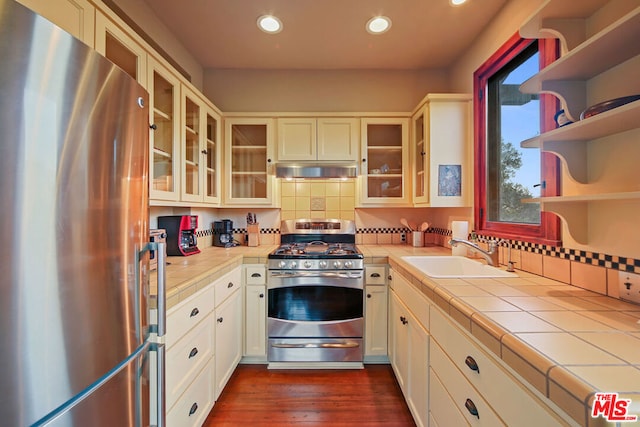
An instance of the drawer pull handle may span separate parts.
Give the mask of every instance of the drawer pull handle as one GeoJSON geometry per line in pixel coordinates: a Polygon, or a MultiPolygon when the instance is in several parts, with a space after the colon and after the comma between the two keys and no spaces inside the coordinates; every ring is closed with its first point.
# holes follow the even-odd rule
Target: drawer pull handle
{"type": "Polygon", "coordinates": [[[221,317],[217,319],[218,324],[219,323],[222,323],[223,321],[223,317],[221,317]]]}
{"type": "Polygon", "coordinates": [[[264,293],[260,293],[259,296],[259,298],[264,298],[264,293]]]}
{"type": "Polygon", "coordinates": [[[195,347],[190,351],[189,355],[189,359],[192,358],[198,354],[198,350],[197,347],[195,347]]]}
{"type": "Polygon", "coordinates": [[[197,403],[193,403],[193,404],[190,409],[189,414],[190,417],[192,415],[197,411],[198,407],[197,403]]]}
{"type": "Polygon", "coordinates": [[[478,374],[479,372],[479,367],[477,363],[473,357],[471,356],[467,356],[465,360],[465,364],[473,371],[476,371],[478,374]]]}
{"type": "Polygon", "coordinates": [[[258,273],[253,273],[252,272],[251,277],[255,278],[262,277],[262,274],[258,273]]]}
{"type": "Polygon", "coordinates": [[[199,310],[197,307],[193,309],[190,314],[190,317],[194,317],[198,315],[199,314],[199,310]]]}
{"type": "Polygon", "coordinates": [[[229,282],[227,286],[227,288],[232,288],[234,286],[233,282],[229,282]]]}
{"type": "Polygon", "coordinates": [[[479,415],[477,408],[474,403],[471,399],[466,399],[465,406],[471,415],[475,416],[479,419],[480,418],[479,415]]]}
{"type": "Polygon", "coordinates": [[[373,273],[369,276],[373,278],[377,278],[381,277],[379,273],[375,272],[377,273],[373,273]]]}

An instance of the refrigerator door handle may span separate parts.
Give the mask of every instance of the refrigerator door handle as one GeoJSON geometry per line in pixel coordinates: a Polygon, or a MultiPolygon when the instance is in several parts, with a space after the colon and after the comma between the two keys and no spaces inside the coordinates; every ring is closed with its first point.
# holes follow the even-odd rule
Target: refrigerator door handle
{"type": "Polygon", "coordinates": [[[157,344],[155,349],[157,357],[157,379],[156,377],[157,385],[157,392],[155,396],[157,400],[156,403],[157,412],[156,419],[156,427],[166,427],[165,410],[165,344],[157,344]]]}
{"type": "Polygon", "coordinates": [[[158,250],[156,251],[158,257],[157,262],[157,309],[158,313],[157,326],[157,335],[160,337],[165,335],[166,331],[166,247],[165,249],[166,243],[158,242],[157,245],[158,250]]]}

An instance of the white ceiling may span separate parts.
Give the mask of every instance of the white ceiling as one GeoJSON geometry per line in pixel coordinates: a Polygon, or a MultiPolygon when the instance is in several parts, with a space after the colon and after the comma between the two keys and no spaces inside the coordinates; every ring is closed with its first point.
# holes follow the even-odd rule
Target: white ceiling
{"type": "Polygon", "coordinates": [[[454,7],[446,0],[143,0],[147,4],[201,64],[205,68],[282,69],[418,69],[447,67],[468,48],[478,34],[508,0],[468,0],[465,5],[454,7]],[[381,35],[371,35],[365,31],[365,23],[372,17],[381,14],[389,16],[393,22],[390,31],[381,35]],[[272,35],[261,32],[256,25],[257,18],[264,14],[274,14],[280,18],[284,26],[282,32],[272,35]]]}

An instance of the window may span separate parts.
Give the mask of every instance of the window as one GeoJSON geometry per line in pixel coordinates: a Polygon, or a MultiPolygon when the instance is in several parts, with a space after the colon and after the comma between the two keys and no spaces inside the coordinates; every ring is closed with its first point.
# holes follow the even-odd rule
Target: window
{"type": "Polygon", "coordinates": [[[477,232],[488,235],[554,245],[559,245],[559,219],[551,213],[541,212],[539,203],[522,203],[520,200],[559,194],[559,161],[554,155],[520,147],[520,142],[556,126],[553,117],[558,108],[558,101],[551,95],[524,94],[519,91],[519,85],[558,57],[557,43],[552,40],[540,40],[522,39],[516,34],[474,73],[475,171],[475,223],[477,232]]]}

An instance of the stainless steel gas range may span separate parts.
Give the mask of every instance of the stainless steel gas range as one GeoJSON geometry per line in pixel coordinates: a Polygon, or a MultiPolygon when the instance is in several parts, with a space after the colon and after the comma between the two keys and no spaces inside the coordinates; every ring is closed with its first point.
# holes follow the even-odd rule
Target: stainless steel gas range
{"type": "Polygon", "coordinates": [[[363,254],[355,247],[355,225],[354,221],[329,219],[321,220],[300,219],[283,221],[281,227],[281,246],[268,256],[268,362],[363,362],[364,296],[363,254]]]}

